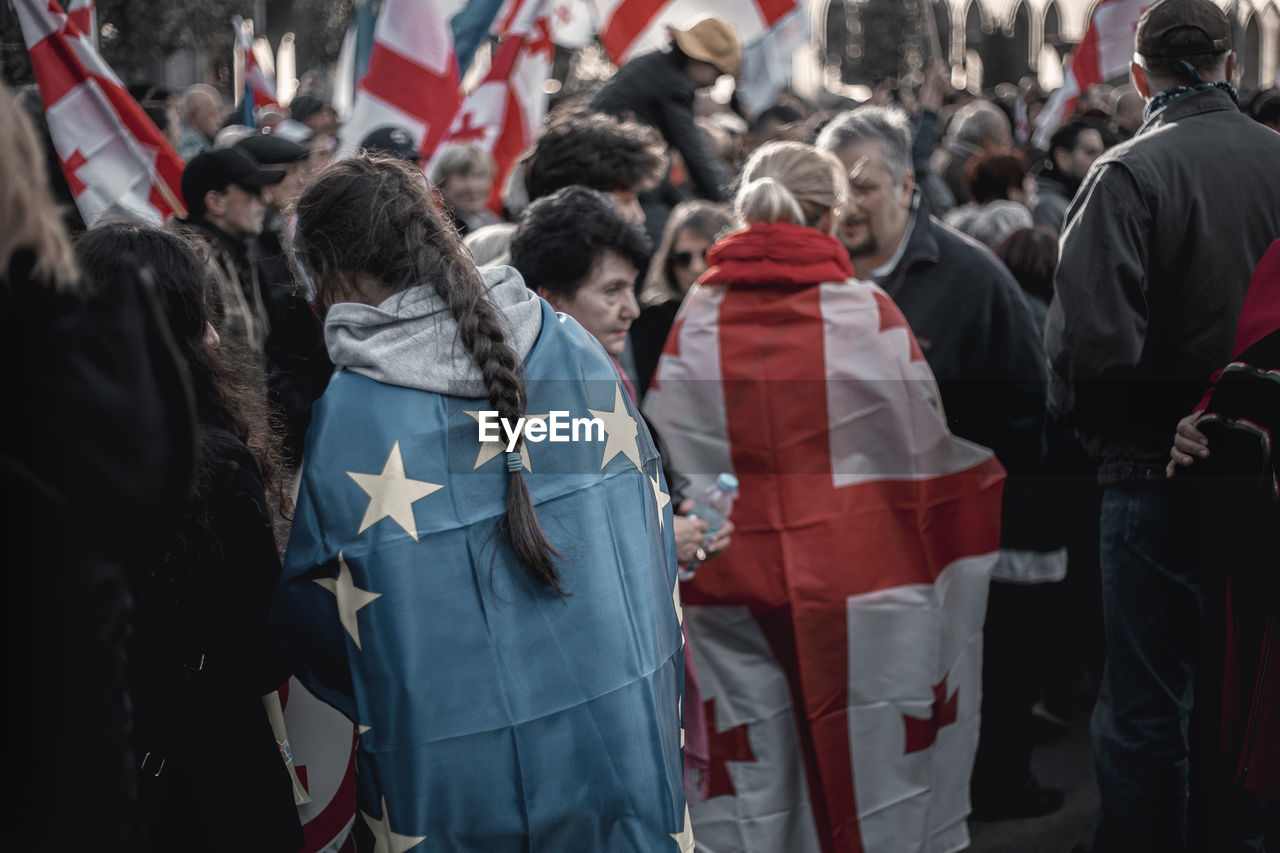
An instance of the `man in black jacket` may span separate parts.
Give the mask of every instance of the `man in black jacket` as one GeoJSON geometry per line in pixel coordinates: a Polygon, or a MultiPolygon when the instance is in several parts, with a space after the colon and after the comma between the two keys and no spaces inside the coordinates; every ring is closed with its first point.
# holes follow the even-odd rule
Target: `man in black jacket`
{"type": "Polygon", "coordinates": [[[220,333],[227,335],[261,359],[265,359],[265,346],[269,321],[259,286],[257,269],[249,253],[250,242],[263,228],[271,188],[285,177],[284,169],[264,169],[252,155],[240,149],[230,148],[205,151],[187,163],[180,181],[189,217],[177,227],[202,253],[208,269],[216,284],[218,326],[220,333]]]}
{"type": "MultiPolygon", "coordinates": [[[[1068,211],[1046,334],[1048,357],[1070,393],[1061,401],[1098,464],[1102,488],[1101,557],[1106,660],[1092,727],[1101,801],[1093,851],[1182,851],[1188,847],[1189,769],[1205,770],[1187,736],[1207,621],[1222,598],[1220,567],[1196,560],[1197,498],[1187,478],[1165,479],[1165,465],[1177,422],[1195,406],[1211,373],[1229,360],[1237,321],[1252,271],[1280,230],[1280,137],[1240,113],[1230,81],[1235,64],[1229,20],[1211,0],[1162,0],[1147,9],[1137,25],[1131,77],[1146,101],[1146,120],[1133,139],[1111,149],[1095,162],[1068,211]]],[[[1222,681],[1206,679],[1206,703],[1218,701],[1222,681]]],[[[1221,837],[1202,849],[1237,849],[1221,837]]]]}
{"type": "Polygon", "coordinates": [[[718,17],[704,17],[685,29],[671,29],[672,40],[668,50],[647,53],[630,60],[610,79],[595,97],[591,105],[593,109],[621,117],[632,115],[637,120],[656,128],[671,147],[679,151],[686,165],[695,193],[700,197],[715,201],[726,201],[725,176],[708,149],[701,132],[694,121],[693,107],[696,90],[712,87],[721,74],[737,75],[741,65],[742,47],[738,35],[730,23],[718,17]]]}
{"type": "Polygon", "coordinates": [[[269,331],[265,342],[268,389],[271,402],[284,427],[283,448],[288,462],[293,468],[300,464],[306,430],[310,422],[311,406],[323,392],[333,371],[324,342],[323,325],[313,310],[307,295],[295,281],[285,249],[286,211],[301,191],[310,175],[308,165],[309,147],[270,135],[256,134],[239,142],[236,147],[247,151],[265,166],[284,169],[286,175],[272,190],[263,227],[250,251],[258,270],[263,299],[269,321],[269,331]]]}
{"type": "Polygon", "coordinates": [[[1050,228],[1057,234],[1061,232],[1067,208],[1093,162],[1104,152],[1106,144],[1101,127],[1081,119],[1069,122],[1056,130],[1049,140],[1048,166],[1037,177],[1037,201],[1032,211],[1033,223],[1050,228]]]}

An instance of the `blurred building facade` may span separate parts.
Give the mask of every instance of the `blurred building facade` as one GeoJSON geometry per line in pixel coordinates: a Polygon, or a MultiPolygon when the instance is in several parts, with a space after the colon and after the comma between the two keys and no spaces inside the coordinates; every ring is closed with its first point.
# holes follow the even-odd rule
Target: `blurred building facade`
{"type": "MultiPolygon", "coordinates": [[[[1061,82],[1061,62],[1083,37],[1097,0],[806,0],[814,35],[823,40],[820,52],[828,76],[844,71],[844,83],[874,84],[885,63],[880,59],[868,65],[858,61],[889,43],[904,54],[904,71],[933,56],[934,43],[954,70],[955,81],[970,88],[991,88],[1000,83],[1018,83],[1024,76],[1038,79],[1047,90],[1061,82]],[[936,31],[936,43],[926,35],[930,19],[936,31]],[[893,30],[899,21],[909,31],[903,35],[893,30]],[[850,79],[849,70],[865,72],[860,79],[850,79]],[[912,29],[919,44],[912,46],[912,29]]],[[[1238,87],[1248,91],[1273,84],[1280,70],[1280,0],[1216,0],[1235,24],[1235,49],[1239,55],[1238,87]]]]}

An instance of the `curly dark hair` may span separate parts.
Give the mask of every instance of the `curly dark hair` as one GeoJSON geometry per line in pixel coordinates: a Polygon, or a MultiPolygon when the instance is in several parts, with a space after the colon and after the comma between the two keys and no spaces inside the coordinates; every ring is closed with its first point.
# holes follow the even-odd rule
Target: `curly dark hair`
{"type": "MultiPolygon", "coordinates": [[[[496,308],[488,298],[483,279],[447,216],[437,207],[420,168],[393,158],[363,155],[345,159],[324,169],[304,191],[296,203],[297,226],[293,244],[295,261],[315,285],[319,307],[326,309],[337,302],[359,300],[373,304],[429,281],[457,324],[459,339],[481,372],[490,405],[511,424],[525,415],[527,400],[520,357],[505,339],[496,308]]],[[[506,511],[498,529],[505,529],[516,554],[535,579],[563,595],[554,559],[558,557],[541,528],[522,472],[508,472],[506,511]]]]}
{"type": "Polygon", "coordinates": [[[624,219],[611,198],[600,192],[580,186],[569,186],[536,201],[526,210],[510,248],[512,263],[532,290],[542,289],[570,299],[599,262],[605,251],[612,251],[632,264],[642,275],[647,267],[651,248],[648,237],[640,227],[624,219]]]}
{"type": "MultiPolygon", "coordinates": [[[[199,422],[226,430],[247,444],[257,461],[275,512],[287,517],[292,505],[283,481],[284,470],[280,435],[265,394],[266,380],[262,367],[249,351],[225,337],[213,348],[205,343],[206,326],[211,323],[214,288],[196,250],[181,236],[161,228],[134,222],[116,222],[95,227],[76,238],[74,252],[89,285],[110,280],[124,270],[146,267],[154,278],[156,293],[190,378],[199,422]]],[[[206,485],[207,460],[197,461],[197,490],[202,490],[206,485]]]]}
{"type": "Polygon", "coordinates": [[[531,201],[548,195],[564,187],[577,184],[604,192],[648,190],[656,186],[667,170],[666,145],[656,130],[646,125],[580,109],[562,111],[548,123],[523,159],[525,186],[531,201]]]}

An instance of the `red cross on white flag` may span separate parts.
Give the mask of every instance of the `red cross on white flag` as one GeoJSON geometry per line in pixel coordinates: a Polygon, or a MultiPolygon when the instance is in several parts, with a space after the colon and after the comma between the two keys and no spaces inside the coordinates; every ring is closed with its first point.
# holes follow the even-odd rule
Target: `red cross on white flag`
{"type": "Polygon", "coordinates": [[[786,279],[787,269],[753,287],[716,284],[721,249],[733,236],[711,249],[709,274],[688,294],[664,349],[643,409],[665,442],[671,468],[690,478],[693,492],[721,471],[734,472],[741,485],[733,546],[682,586],[686,627],[706,704],[713,789],[708,801],[691,805],[695,836],[708,850],[745,852],[842,853],[955,850],[967,844],[968,781],[978,734],[982,629],[988,583],[998,547],[1002,470],[990,451],[949,435],[931,373],[901,312],[877,286],[853,281],[787,288],[766,283],[786,279]]]}
{"type": "Polygon", "coordinates": [[[545,86],[555,54],[549,25],[557,7],[557,0],[514,0],[503,18],[505,29],[489,72],[483,82],[467,96],[449,130],[440,141],[441,147],[453,143],[474,142],[489,151],[497,167],[488,206],[496,213],[502,213],[502,191],[516,161],[537,134],[546,111],[547,99],[545,86]]]}
{"type": "Polygon", "coordinates": [[[420,152],[431,153],[457,112],[459,104],[459,70],[449,20],[449,4],[416,2],[412,0],[385,0],[376,21],[373,47],[367,71],[356,92],[351,115],[342,127],[340,154],[351,154],[369,132],[385,126],[395,126],[407,130],[417,143],[420,152]]]}
{"type": "Polygon", "coordinates": [[[90,226],[110,218],[140,219],[160,225],[168,216],[186,214],[179,192],[183,162],[100,56],[84,26],[94,27],[92,3],[72,3],[73,13],[64,12],[55,0],[16,0],[15,4],[44,106],[50,134],[83,220],[90,226]]]}

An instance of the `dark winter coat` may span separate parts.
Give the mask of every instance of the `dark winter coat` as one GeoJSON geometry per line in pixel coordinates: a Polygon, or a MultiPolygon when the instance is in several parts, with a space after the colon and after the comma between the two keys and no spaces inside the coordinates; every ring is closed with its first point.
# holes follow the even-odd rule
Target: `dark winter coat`
{"type": "Polygon", "coordinates": [[[266,361],[270,401],[284,428],[284,449],[289,463],[294,466],[300,464],[306,431],[310,422],[312,406],[326,388],[334,369],[325,347],[322,323],[295,281],[277,227],[262,231],[252,252],[256,262],[270,328],[266,341],[266,361]]]}
{"type": "Polygon", "coordinates": [[[19,251],[0,272],[0,345],[6,370],[7,409],[0,435],[0,482],[4,508],[5,584],[11,607],[4,626],[11,735],[7,750],[17,783],[6,797],[7,848],[16,850],[89,849],[111,853],[142,850],[135,765],[129,742],[130,714],[126,691],[126,632],[132,603],[126,579],[133,570],[157,558],[165,530],[176,524],[190,490],[195,441],[191,392],[148,277],[131,270],[93,292],[56,293],[31,278],[35,255],[19,251]]]}
{"type": "Polygon", "coordinates": [[[678,57],[671,53],[657,51],[641,55],[624,64],[596,95],[591,105],[594,110],[621,117],[632,116],[640,122],[656,128],[671,147],[677,149],[683,158],[696,193],[699,197],[715,201],[725,201],[724,175],[709,151],[701,133],[694,121],[693,106],[696,89],[693,81],[680,66],[678,57]]]}
{"type": "Polygon", "coordinates": [[[1229,94],[1215,88],[1189,93],[1156,112],[1130,141],[1109,149],[1094,163],[1068,211],[1044,341],[1055,373],[1068,383],[1060,407],[1070,414],[1099,465],[1099,480],[1105,483],[1162,479],[1176,425],[1195,405],[1210,374],[1230,358],[1236,323],[1251,275],[1270,243],[1280,235],[1280,136],[1241,114],[1229,94]]]}
{"type": "Polygon", "coordinates": [[[290,780],[261,698],[286,683],[290,672],[275,654],[268,636],[269,611],[281,568],[261,473],[249,448],[223,428],[201,425],[199,484],[185,520],[172,534],[164,561],[153,571],[134,579],[138,615],[135,635],[137,678],[135,748],[140,755],[154,754],[149,766],[165,765],[159,776],[141,775],[141,789],[155,852],[240,850],[280,853],[299,849],[304,841],[290,780]]]}
{"type": "Polygon", "coordinates": [[[928,201],[918,194],[919,202],[903,255],[893,271],[879,281],[905,315],[938,382],[950,430],[956,435],[992,449],[1009,473],[1005,490],[1002,548],[1043,551],[1058,547],[1055,531],[1045,528],[1045,520],[1018,496],[1040,469],[1044,447],[1046,412],[1046,372],[1043,346],[1028,301],[1010,272],[989,249],[931,216],[928,201]]]}

